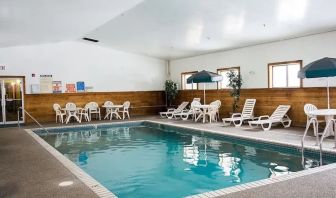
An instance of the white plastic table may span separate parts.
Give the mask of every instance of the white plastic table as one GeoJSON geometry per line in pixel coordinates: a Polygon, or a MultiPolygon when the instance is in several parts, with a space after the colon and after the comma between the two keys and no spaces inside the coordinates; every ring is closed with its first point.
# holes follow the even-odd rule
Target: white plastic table
{"type": "Polygon", "coordinates": [[[75,107],[77,108],[62,108],[61,110],[65,111],[66,113],[66,122],[64,123],[68,124],[68,121],[69,123],[71,117],[74,117],[80,124],[81,122],[78,116],[77,116],[79,111],[83,109],[79,107],[75,107]]]}
{"type": "Polygon", "coordinates": [[[205,123],[205,116],[211,106],[212,105],[195,105],[194,108],[199,109],[203,112],[202,113],[201,112],[197,118],[196,118],[195,122],[197,122],[202,116],[203,118],[203,123],[205,123]]]}
{"type": "MultiPolygon", "coordinates": [[[[333,119],[336,114],[336,109],[317,109],[319,110],[314,110],[310,112],[309,113],[309,114],[317,116],[325,116],[326,124],[328,124],[328,122],[332,119],[333,119]]],[[[335,135],[335,131],[334,131],[332,126],[331,126],[327,128],[325,128],[324,134],[325,132],[325,137],[327,137],[331,135],[335,135]]]]}
{"type": "Polygon", "coordinates": [[[105,115],[104,119],[107,119],[110,114],[110,120],[112,120],[113,116],[114,115],[115,115],[117,119],[121,119],[121,118],[118,112],[119,108],[121,108],[124,106],[122,105],[112,105],[104,106],[104,105],[101,107],[106,108],[106,113],[107,111],[106,117],[105,115]]]}

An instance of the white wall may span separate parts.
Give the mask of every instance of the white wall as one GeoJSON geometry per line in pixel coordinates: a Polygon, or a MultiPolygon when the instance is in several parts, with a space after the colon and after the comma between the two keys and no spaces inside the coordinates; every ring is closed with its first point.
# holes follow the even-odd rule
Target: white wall
{"type": "Polygon", "coordinates": [[[114,50],[81,42],[59,42],[61,43],[18,47],[0,48],[0,65],[6,65],[6,71],[0,71],[0,75],[22,75],[26,76],[26,87],[27,93],[30,93],[30,85],[33,83],[39,83],[39,74],[53,74],[53,80],[61,80],[63,85],[63,90],[65,90],[65,83],[74,83],[78,81],[85,81],[86,85],[94,86],[94,91],[136,91],[163,90],[164,82],[166,78],[166,62],[163,60],[114,50]],[[36,74],[35,78],[30,77],[32,73],[36,74]]]}
{"type": "MultiPolygon", "coordinates": [[[[268,84],[267,63],[297,60],[303,60],[303,66],[315,60],[325,57],[336,57],[336,31],[327,33],[304,37],[265,44],[226,51],[214,53],[188,58],[170,61],[171,79],[181,84],[181,74],[182,72],[206,70],[216,72],[218,68],[240,66],[242,77],[244,82],[243,87],[248,88],[267,88],[268,84]]],[[[326,81],[324,79],[303,80],[303,85],[306,87],[326,86],[326,81]]],[[[331,85],[335,86],[336,82],[335,78],[331,78],[331,85]]],[[[217,88],[213,85],[207,85],[208,88],[217,88]]]]}

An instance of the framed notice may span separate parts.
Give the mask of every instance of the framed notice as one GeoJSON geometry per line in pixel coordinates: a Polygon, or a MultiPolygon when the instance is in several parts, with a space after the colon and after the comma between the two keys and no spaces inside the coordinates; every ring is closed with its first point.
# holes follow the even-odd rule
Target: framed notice
{"type": "Polygon", "coordinates": [[[62,82],[60,81],[52,81],[52,87],[53,93],[62,93],[62,82]]]}
{"type": "Polygon", "coordinates": [[[40,93],[52,93],[52,75],[40,75],[40,93]]]}
{"type": "Polygon", "coordinates": [[[80,81],[76,83],[77,91],[78,92],[85,92],[85,83],[82,81],[80,81]]]}
{"type": "Polygon", "coordinates": [[[76,91],[76,87],[74,83],[68,83],[70,84],[66,84],[66,91],[64,92],[69,93],[75,93],[76,91]]]}

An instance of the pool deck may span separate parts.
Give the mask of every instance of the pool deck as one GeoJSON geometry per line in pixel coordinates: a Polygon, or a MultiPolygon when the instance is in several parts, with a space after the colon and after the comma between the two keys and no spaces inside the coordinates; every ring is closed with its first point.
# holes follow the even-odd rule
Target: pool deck
{"type": "MultiPolygon", "coordinates": [[[[22,129],[14,128],[0,128],[0,197],[98,197],[90,189],[67,169],[55,158],[22,129]],[[73,185],[65,187],[59,187],[59,183],[64,181],[74,181],[73,185]]],[[[267,197],[324,197],[336,197],[336,191],[333,185],[336,181],[336,168],[319,172],[292,179],[228,194],[221,197],[256,197],[260,198],[267,197]]],[[[278,127],[266,132],[260,130],[250,129],[246,126],[241,128],[229,127],[223,127],[221,123],[204,124],[188,121],[161,119],[156,116],[134,118],[131,120],[147,120],[186,127],[208,130],[229,135],[237,135],[255,139],[300,145],[300,143],[304,129],[294,127],[286,129],[278,127]]],[[[332,147],[334,146],[334,140],[329,138],[324,142],[324,148],[332,152],[336,152],[332,147]]],[[[310,135],[307,139],[307,146],[315,148],[315,138],[310,135]]],[[[48,127],[55,126],[65,126],[60,124],[49,123],[44,125],[48,127]]],[[[37,126],[31,125],[23,128],[34,128],[37,126]]],[[[92,123],[101,123],[107,121],[98,121],[92,123]]],[[[309,135],[313,134],[310,131],[309,135]]]]}

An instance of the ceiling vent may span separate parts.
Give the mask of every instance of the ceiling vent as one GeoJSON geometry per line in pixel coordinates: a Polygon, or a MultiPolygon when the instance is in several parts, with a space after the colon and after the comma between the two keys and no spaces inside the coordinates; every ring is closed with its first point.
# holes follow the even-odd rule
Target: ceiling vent
{"type": "Polygon", "coordinates": [[[95,39],[84,37],[83,40],[84,40],[92,42],[98,42],[100,41],[95,39]]]}

